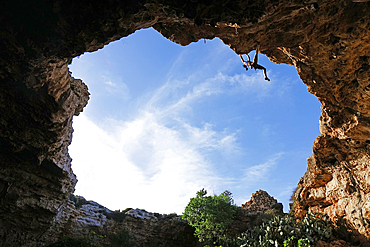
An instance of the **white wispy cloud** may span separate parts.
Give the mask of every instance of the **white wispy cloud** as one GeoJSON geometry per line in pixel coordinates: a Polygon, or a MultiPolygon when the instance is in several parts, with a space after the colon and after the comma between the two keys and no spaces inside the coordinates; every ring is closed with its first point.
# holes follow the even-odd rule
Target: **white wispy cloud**
{"type": "MultiPolygon", "coordinates": [[[[245,169],[241,169],[241,178],[235,180],[231,182],[234,183],[236,189],[241,189],[244,191],[251,191],[250,195],[244,194],[244,193],[237,198],[236,198],[235,202],[240,205],[250,200],[250,196],[251,196],[253,192],[259,189],[264,189],[263,184],[270,180],[274,173],[274,169],[276,169],[278,165],[279,160],[284,156],[285,152],[281,152],[275,154],[270,157],[263,163],[256,165],[252,165],[245,169]]],[[[247,164],[244,166],[248,166],[247,164]]]]}
{"type": "MultiPolygon", "coordinates": [[[[194,192],[203,187],[210,188],[215,188],[215,176],[212,167],[198,151],[203,147],[204,143],[197,145],[192,141],[181,139],[178,132],[159,124],[151,114],[147,114],[131,122],[122,123],[122,125],[112,127],[114,131],[107,132],[101,129],[83,114],[74,120],[75,132],[70,150],[73,161],[73,168],[79,179],[76,193],[81,194],[88,198],[104,203],[108,207],[115,209],[129,207],[144,207],[148,210],[166,213],[170,210],[175,208],[177,213],[181,213],[189,198],[193,196],[194,192]]],[[[211,130],[203,129],[188,134],[191,135],[201,135],[210,144],[219,140],[213,140],[211,130]]]]}
{"type": "Polygon", "coordinates": [[[122,79],[119,77],[112,79],[111,76],[103,75],[102,76],[102,80],[105,86],[105,90],[110,94],[118,96],[122,99],[124,100],[128,100],[131,98],[128,86],[124,83],[122,79]]]}
{"type": "Polygon", "coordinates": [[[274,155],[270,158],[264,163],[247,168],[244,173],[244,180],[250,182],[248,183],[253,183],[257,181],[260,181],[264,179],[268,179],[270,173],[271,175],[271,170],[275,168],[277,164],[277,162],[281,157],[281,156],[285,153],[281,152],[274,155]]]}
{"type": "MultiPolygon", "coordinates": [[[[204,187],[216,191],[223,183],[228,184],[235,183],[235,179],[226,177],[219,177],[213,164],[204,156],[204,152],[227,152],[231,154],[240,150],[235,132],[213,130],[213,126],[207,122],[200,127],[195,127],[179,116],[188,109],[195,107],[198,101],[213,95],[236,93],[242,91],[251,91],[252,87],[248,83],[256,86],[265,82],[253,76],[237,75],[230,77],[219,72],[213,77],[191,87],[184,95],[179,94],[177,99],[165,102],[167,97],[192,81],[174,81],[167,83],[156,91],[151,99],[143,104],[136,117],[131,121],[125,121],[113,120],[107,121],[103,129],[95,124],[84,114],[74,119],[74,125],[75,132],[70,150],[73,161],[73,168],[80,182],[76,185],[76,193],[100,202],[113,209],[129,207],[143,207],[150,211],[166,213],[174,211],[181,214],[190,197],[198,190],[204,187]],[[168,127],[168,123],[172,123],[172,127],[168,127]]],[[[264,176],[274,164],[276,157],[263,164],[249,168],[246,173],[246,178],[255,180],[264,176]]],[[[105,85],[113,89],[118,86],[106,78],[105,85]]]]}
{"type": "Polygon", "coordinates": [[[190,77],[182,81],[175,80],[173,81],[169,81],[156,91],[151,99],[147,103],[145,108],[149,111],[160,111],[160,114],[165,115],[181,112],[191,111],[192,107],[195,103],[198,103],[208,97],[221,95],[222,94],[226,95],[235,94],[252,94],[257,98],[262,98],[268,96],[272,87],[272,83],[264,80],[259,74],[245,75],[247,74],[237,74],[233,76],[229,76],[219,72],[216,75],[201,82],[197,81],[192,74],[190,77]],[[167,95],[180,94],[178,91],[184,92],[183,86],[188,85],[192,80],[193,82],[192,88],[189,89],[185,95],[172,104],[168,104],[169,101],[167,95]],[[199,83],[194,84],[194,81],[199,83]],[[159,107],[157,106],[164,106],[165,107],[159,107]]]}

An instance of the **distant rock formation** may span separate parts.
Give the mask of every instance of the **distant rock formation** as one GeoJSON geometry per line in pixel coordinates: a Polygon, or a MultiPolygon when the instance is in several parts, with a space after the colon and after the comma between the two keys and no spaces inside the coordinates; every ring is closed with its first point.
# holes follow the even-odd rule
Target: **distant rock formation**
{"type": "Polygon", "coordinates": [[[283,207],[282,203],[278,203],[276,199],[270,196],[266,191],[260,190],[254,193],[253,193],[251,198],[249,201],[242,205],[242,208],[247,212],[251,214],[262,213],[266,213],[264,212],[269,211],[272,213],[276,214],[283,215],[283,207]]]}
{"type": "Polygon", "coordinates": [[[236,236],[244,232],[248,229],[256,226],[262,223],[263,219],[267,219],[265,214],[274,215],[278,215],[282,216],[284,215],[282,203],[278,203],[276,199],[271,196],[265,191],[259,190],[252,194],[251,199],[241,206],[237,212],[236,218],[233,222],[230,230],[231,234],[236,236]]]}
{"type": "MultiPolygon", "coordinates": [[[[161,214],[148,212],[142,209],[128,209],[124,212],[116,211],[112,211],[105,207],[93,201],[88,201],[81,196],[71,196],[71,200],[66,205],[61,216],[55,220],[47,233],[45,233],[42,240],[46,242],[56,241],[62,237],[68,236],[77,238],[91,236],[93,231],[97,235],[106,236],[106,238],[96,238],[95,240],[102,244],[109,244],[111,236],[118,233],[120,230],[125,229],[129,232],[132,241],[136,247],[146,247],[155,242],[161,245],[175,247],[192,247],[203,246],[194,235],[194,228],[188,225],[186,221],[176,214],[161,214]]],[[[282,204],[272,197],[265,191],[259,190],[252,195],[251,200],[245,203],[238,212],[237,217],[231,225],[231,233],[235,235],[239,234],[249,228],[261,223],[264,213],[278,214],[283,215],[282,204]]]]}
{"type": "Polygon", "coordinates": [[[252,1],[201,1],[164,0],[112,1],[77,1],[55,0],[19,1],[3,0],[0,9],[0,230],[0,246],[36,246],[47,234],[58,228],[58,221],[68,218],[71,211],[68,197],[73,192],[77,180],[72,170],[68,147],[71,142],[73,117],[81,112],[89,99],[87,87],[83,82],[70,76],[68,66],[72,58],[101,48],[110,42],[128,35],[141,28],[153,27],[170,40],[185,45],[203,38],[210,39],[218,37],[239,55],[253,51],[260,43],[260,52],[268,56],[272,62],[293,65],[310,92],[322,103],[322,113],[320,119],[320,130],[322,135],[314,141],[312,156],[308,159],[306,174],[300,179],[295,195],[293,208],[297,217],[302,217],[308,211],[318,211],[328,214],[333,222],[343,222],[364,243],[370,238],[370,39],[370,4],[364,1],[333,0],[311,1],[274,1],[270,0],[252,1]]]}

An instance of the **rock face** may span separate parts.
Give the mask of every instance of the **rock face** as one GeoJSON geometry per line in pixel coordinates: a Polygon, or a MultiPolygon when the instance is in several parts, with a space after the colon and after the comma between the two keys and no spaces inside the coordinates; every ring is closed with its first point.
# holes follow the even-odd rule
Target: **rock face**
{"type": "Polygon", "coordinates": [[[156,243],[168,246],[195,247],[199,245],[199,241],[194,236],[194,229],[187,224],[180,216],[172,214],[170,215],[165,215],[154,213],[150,213],[140,209],[133,209],[123,212],[112,211],[93,201],[87,201],[82,197],[78,197],[78,202],[68,201],[63,210],[63,215],[54,221],[48,232],[44,234],[41,240],[45,242],[49,242],[56,241],[64,236],[68,236],[77,238],[89,236],[101,244],[109,244],[113,235],[119,233],[122,229],[126,229],[136,247],[146,247],[156,243]],[[98,237],[99,235],[104,237],[98,237]]]}
{"type": "Polygon", "coordinates": [[[242,208],[248,212],[255,213],[264,213],[269,210],[273,210],[274,211],[278,214],[283,215],[283,207],[282,203],[278,203],[276,199],[270,196],[266,191],[260,190],[254,193],[253,193],[251,198],[250,201],[249,201],[242,205],[242,208]]]}
{"type": "Polygon", "coordinates": [[[89,97],[86,85],[69,75],[67,66],[71,59],[87,51],[91,52],[138,29],[152,26],[172,41],[185,45],[203,38],[219,37],[237,53],[248,53],[260,43],[260,50],[274,62],[294,65],[309,91],[322,102],[322,115],[320,119],[320,128],[322,135],[315,140],[312,155],[308,160],[307,171],[300,181],[295,195],[294,208],[297,216],[301,216],[308,210],[320,211],[328,214],[333,221],[343,221],[356,233],[365,239],[370,237],[370,171],[369,167],[370,131],[370,18],[369,13],[370,5],[367,1],[333,0],[306,1],[302,0],[281,1],[271,0],[249,1],[238,0],[234,1],[199,0],[193,1],[174,0],[102,1],[37,0],[33,1],[20,0],[16,1],[6,0],[1,3],[0,16],[0,179],[0,246],[35,246],[52,227],[59,227],[54,223],[68,215],[68,197],[74,189],[76,178],[72,171],[68,148],[72,135],[72,118],[81,112],[89,97]]]}

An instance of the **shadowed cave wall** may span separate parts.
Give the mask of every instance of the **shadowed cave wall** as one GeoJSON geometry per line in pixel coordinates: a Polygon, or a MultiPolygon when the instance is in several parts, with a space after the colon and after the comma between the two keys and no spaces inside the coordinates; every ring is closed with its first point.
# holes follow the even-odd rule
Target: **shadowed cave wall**
{"type": "Polygon", "coordinates": [[[322,102],[322,115],[320,119],[320,130],[322,135],[315,140],[305,175],[300,180],[295,195],[294,207],[296,215],[300,217],[308,210],[320,211],[329,215],[334,222],[342,220],[364,241],[370,236],[370,172],[369,168],[370,130],[370,64],[370,30],[369,3],[345,0],[301,1],[267,1],[236,1],[196,0],[118,1],[112,0],[100,1],[37,0],[33,1],[13,0],[0,3],[0,81],[0,241],[3,246],[37,246],[38,242],[47,242],[51,235],[62,234],[64,228],[60,220],[67,217],[68,199],[77,181],[72,169],[68,149],[72,136],[72,119],[82,111],[89,98],[87,87],[81,80],[71,77],[67,67],[73,57],[102,48],[105,44],[128,35],[138,29],[152,26],[164,36],[173,41],[183,45],[205,38],[218,37],[238,54],[249,53],[259,42],[262,52],[274,62],[294,65],[309,91],[322,102]]]}

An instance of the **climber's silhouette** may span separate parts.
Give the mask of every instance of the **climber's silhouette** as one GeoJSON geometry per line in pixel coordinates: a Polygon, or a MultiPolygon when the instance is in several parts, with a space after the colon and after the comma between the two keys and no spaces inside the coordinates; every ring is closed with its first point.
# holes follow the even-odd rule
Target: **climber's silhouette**
{"type": "Polygon", "coordinates": [[[258,64],[258,59],[259,45],[257,45],[256,52],[252,63],[249,56],[250,55],[246,54],[248,58],[248,61],[245,61],[240,53],[240,55],[239,55],[243,63],[243,67],[246,68],[247,71],[249,66],[250,69],[258,69],[263,70],[264,75],[266,80],[270,81],[270,80],[267,76],[266,68],[258,64]]]}

